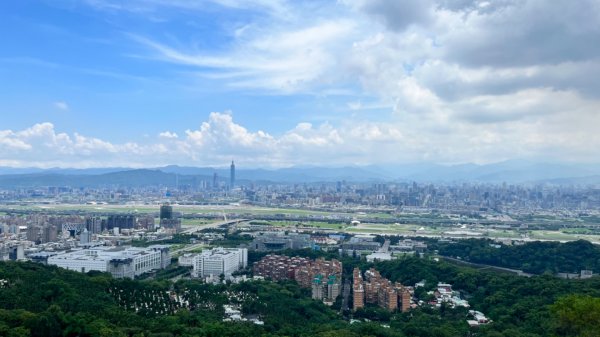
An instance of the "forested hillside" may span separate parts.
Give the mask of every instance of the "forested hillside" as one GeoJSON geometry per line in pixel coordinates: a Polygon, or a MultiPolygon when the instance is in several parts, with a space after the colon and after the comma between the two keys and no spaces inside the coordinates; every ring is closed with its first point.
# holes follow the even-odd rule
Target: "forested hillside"
{"type": "MultiPolygon", "coordinates": [[[[425,307],[416,309],[408,313],[391,313],[376,307],[369,307],[353,314],[361,323],[349,324],[339,312],[311,299],[308,290],[299,288],[294,282],[274,283],[266,281],[223,285],[209,285],[194,281],[144,281],[116,280],[103,273],[82,274],[32,263],[2,262],[0,269],[0,336],[290,336],[468,336],[473,332],[466,323],[466,309],[434,309],[425,307]],[[244,315],[259,316],[265,324],[223,322],[223,304],[239,305],[244,315]]],[[[544,276],[529,278],[479,271],[469,268],[415,258],[407,258],[401,260],[371,264],[356,261],[356,265],[364,269],[375,266],[385,277],[409,285],[424,279],[429,290],[439,281],[449,282],[464,293],[473,308],[484,312],[495,321],[491,325],[478,328],[477,336],[595,336],[600,319],[600,279],[576,281],[544,276]]]]}
{"type": "Polygon", "coordinates": [[[440,244],[439,253],[445,256],[458,257],[470,262],[479,263],[522,270],[529,273],[540,274],[547,272],[553,274],[560,272],[578,273],[583,269],[593,270],[595,274],[600,272],[600,248],[588,241],[582,240],[564,243],[556,242],[543,242],[537,241],[515,246],[500,245],[490,240],[471,239],[449,244],[440,244]]]}

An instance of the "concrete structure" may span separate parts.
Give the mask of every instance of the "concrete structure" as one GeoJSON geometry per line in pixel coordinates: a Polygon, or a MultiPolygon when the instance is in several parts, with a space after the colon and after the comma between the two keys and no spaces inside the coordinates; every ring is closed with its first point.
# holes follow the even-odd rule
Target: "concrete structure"
{"type": "Polygon", "coordinates": [[[160,207],[160,221],[159,223],[160,227],[167,229],[176,233],[181,232],[181,219],[179,219],[178,215],[173,212],[173,206],[165,204],[160,207]]]}
{"type": "Polygon", "coordinates": [[[42,231],[41,242],[44,243],[53,242],[57,241],[58,234],[57,227],[53,225],[49,225],[51,226],[47,226],[43,227],[42,231]]]}
{"type": "Polygon", "coordinates": [[[354,268],[353,273],[353,310],[357,310],[363,308],[365,304],[365,299],[363,279],[361,271],[357,268],[354,268]]]}
{"type": "Polygon", "coordinates": [[[40,233],[40,227],[31,225],[27,227],[26,236],[27,240],[38,243],[37,242],[39,241],[40,233]]]}
{"type": "Polygon", "coordinates": [[[397,282],[393,283],[380,275],[378,271],[372,268],[366,271],[364,279],[359,269],[355,268],[353,276],[354,310],[364,307],[365,303],[375,304],[390,311],[394,311],[399,309],[405,312],[409,310],[411,306],[412,293],[412,289],[397,282]]]}
{"type": "Polygon", "coordinates": [[[360,255],[373,253],[379,251],[381,247],[381,243],[374,241],[372,236],[362,235],[364,236],[356,236],[350,239],[350,241],[342,244],[339,252],[343,257],[343,255],[350,256],[360,256],[360,255]]]}
{"type": "Polygon", "coordinates": [[[222,275],[229,277],[237,270],[247,267],[247,249],[243,248],[214,248],[214,249],[202,252],[194,257],[192,276],[197,277],[217,276],[222,275]]]}
{"type": "Polygon", "coordinates": [[[102,219],[99,217],[89,217],[85,219],[86,223],[85,224],[87,231],[93,234],[97,234],[101,233],[103,229],[102,226],[102,219]]]}
{"type": "Polygon", "coordinates": [[[115,278],[131,278],[153,270],[162,269],[170,264],[170,260],[168,252],[168,246],[152,246],[147,248],[125,247],[107,247],[103,246],[93,248],[76,250],[51,256],[47,258],[47,265],[55,265],[63,268],[80,272],[87,272],[92,270],[111,273],[115,278]]]}
{"type": "Polygon", "coordinates": [[[14,243],[0,243],[0,261],[21,261],[25,260],[24,248],[24,244],[14,243]]]}
{"type": "Polygon", "coordinates": [[[111,230],[115,228],[124,229],[131,229],[135,228],[136,220],[135,215],[109,215],[107,218],[107,230],[111,230]]]}
{"type": "Polygon", "coordinates": [[[384,261],[388,261],[392,260],[392,257],[390,253],[376,252],[366,256],[366,258],[367,262],[384,261]]]}
{"type": "Polygon", "coordinates": [[[62,223],[61,227],[61,231],[63,235],[70,236],[74,236],[79,233],[82,232],[86,225],[85,223],[75,222],[65,222],[67,223],[62,223]]]}
{"type": "Polygon", "coordinates": [[[326,278],[321,274],[317,274],[314,278],[311,286],[312,290],[312,299],[323,300],[327,304],[332,304],[340,294],[341,284],[341,279],[334,274],[326,278]]]}
{"type": "Polygon", "coordinates": [[[276,281],[291,279],[295,279],[296,270],[301,267],[310,263],[310,259],[299,257],[292,257],[277,255],[273,255],[269,254],[253,265],[253,272],[255,276],[259,276],[276,281]]]}
{"type": "Polygon", "coordinates": [[[197,254],[189,253],[184,253],[183,255],[179,256],[178,261],[179,266],[193,267],[194,263],[194,259],[196,255],[197,254]]]}
{"type": "Polygon", "coordinates": [[[342,263],[336,259],[328,260],[321,259],[311,260],[306,258],[275,255],[268,255],[254,264],[253,269],[254,275],[268,278],[274,281],[287,280],[296,280],[301,287],[307,288],[311,288],[313,299],[323,300],[326,304],[332,304],[339,295],[341,291],[342,263]]]}
{"type": "Polygon", "coordinates": [[[252,249],[260,251],[267,251],[291,249],[300,249],[312,247],[312,243],[308,234],[299,234],[293,233],[287,235],[281,232],[268,232],[256,237],[251,244],[252,249]]]}
{"type": "Polygon", "coordinates": [[[92,233],[88,231],[87,227],[86,229],[82,230],[84,231],[80,234],[80,245],[83,245],[81,246],[88,244],[92,241],[92,233]]]}
{"type": "Polygon", "coordinates": [[[171,205],[165,204],[160,206],[160,214],[159,216],[160,220],[167,219],[173,219],[173,208],[171,205]]]}

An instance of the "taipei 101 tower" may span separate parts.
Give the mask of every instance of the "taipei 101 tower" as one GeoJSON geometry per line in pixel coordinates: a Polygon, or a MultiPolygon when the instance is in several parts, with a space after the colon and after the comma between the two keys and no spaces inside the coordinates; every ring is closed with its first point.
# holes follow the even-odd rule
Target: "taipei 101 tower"
{"type": "Polygon", "coordinates": [[[233,159],[230,168],[230,189],[233,189],[235,184],[235,165],[233,159]]]}

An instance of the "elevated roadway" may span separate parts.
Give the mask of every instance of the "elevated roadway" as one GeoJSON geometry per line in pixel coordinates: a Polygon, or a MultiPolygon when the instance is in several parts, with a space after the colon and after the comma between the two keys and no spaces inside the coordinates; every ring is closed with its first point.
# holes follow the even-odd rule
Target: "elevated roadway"
{"type": "Polygon", "coordinates": [[[222,227],[225,227],[230,225],[248,221],[247,219],[235,219],[231,220],[227,220],[215,222],[210,224],[198,225],[191,225],[183,226],[181,227],[186,228],[180,233],[183,234],[193,234],[202,230],[207,229],[214,229],[222,227]]]}

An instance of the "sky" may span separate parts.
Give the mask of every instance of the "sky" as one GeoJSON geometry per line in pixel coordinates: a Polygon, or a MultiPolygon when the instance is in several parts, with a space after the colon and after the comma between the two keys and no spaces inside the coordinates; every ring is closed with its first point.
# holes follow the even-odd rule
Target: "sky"
{"type": "Polygon", "coordinates": [[[27,0],[0,1],[0,167],[153,167],[172,164],[191,166],[226,166],[233,158],[240,167],[284,167],[302,165],[394,165],[406,163],[483,164],[511,160],[581,163],[598,163],[600,152],[600,2],[596,0],[493,0],[339,0],[335,1],[239,0],[27,0]]]}

